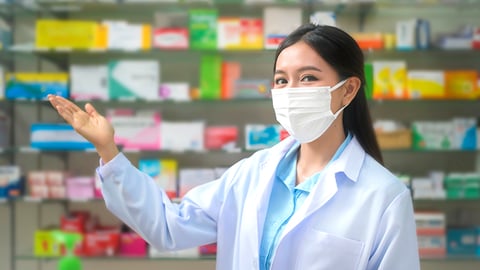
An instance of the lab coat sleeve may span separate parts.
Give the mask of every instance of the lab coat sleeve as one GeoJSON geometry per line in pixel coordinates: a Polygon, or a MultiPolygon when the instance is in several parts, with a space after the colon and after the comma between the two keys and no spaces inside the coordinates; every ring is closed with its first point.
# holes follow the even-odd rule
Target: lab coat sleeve
{"type": "Polygon", "coordinates": [[[407,189],[398,195],[387,208],[381,219],[379,229],[377,233],[373,254],[371,254],[367,269],[370,270],[419,270],[420,268],[416,230],[412,200],[409,189],[407,189]]]}
{"type": "Polygon", "coordinates": [[[198,246],[216,241],[216,222],[226,188],[225,181],[216,180],[188,192],[180,204],[171,203],[165,192],[156,184],[151,177],[134,167],[124,155],[121,153],[108,163],[100,166],[97,171],[102,180],[102,192],[108,210],[139,234],[154,247],[159,250],[176,250],[198,246]],[[189,193],[195,195],[190,197],[189,193]]]}

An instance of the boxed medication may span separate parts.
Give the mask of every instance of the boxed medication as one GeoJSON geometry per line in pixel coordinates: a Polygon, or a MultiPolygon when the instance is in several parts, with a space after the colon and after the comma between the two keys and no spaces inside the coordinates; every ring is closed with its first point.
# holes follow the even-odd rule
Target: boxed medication
{"type": "Polygon", "coordinates": [[[29,99],[36,100],[45,99],[50,94],[58,95],[64,97],[68,97],[69,92],[68,81],[68,73],[61,72],[59,73],[6,73],[6,80],[5,95],[7,99],[29,99]]]}
{"type": "Polygon", "coordinates": [[[281,133],[282,129],[280,125],[274,124],[270,125],[258,124],[247,124],[245,127],[245,146],[246,150],[256,150],[265,148],[270,147],[281,141],[281,133]]]}
{"type": "Polygon", "coordinates": [[[151,31],[151,25],[147,24],[135,24],[124,21],[104,21],[100,24],[105,28],[107,34],[106,37],[106,48],[110,50],[118,50],[135,51],[146,50],[151,48],[151,31]]]}
{"type": "Polygon", "coordinates": [[[207,50],[212,50],[217,49],[217,31],[218,11],[214,9],[191,9],[189,12],[189,21],[188,23],[190,46],[191,49],[207,50]]]}
{"type": "Polygon", "coordinates": [[[159,100],[160,70],[160,63],[155,60],[118,60],[109,62],[108,67],[108,83],[109,97],[110,99],[129,100],[134,100],[138,99],[147,100],[159,100]]]}
{"type": "Polygon", "coordinates": [[[268,6],[263,9],[263,15],[264,29],[263,33],[264,37],[264,49],[276,49],[281,42],[285,39],[287,35],[298,27],[302,24],[302,9],[295,7],[268,7],[268,6]]]}
{"type": "Polygon", "coordinates": [[[218,43],[217,48],[223,50],[234,50],[263,49],[263,23],[262,19],[241,17],[219,17],[217,24],[218,43]]]}
{"type": "Polygon", "coordinates": [[[204,137],[205,123],[202,121],[163,121],[161,125],[161,140],[162,150],[179,151],[177,152],[190,151],[204,151],[204,137]]]}
{"type": "Polygon", "coordinates": [[[96,21],[74,20],[38,19],[35,24],[35,47],[38,49],[65,49],[69,50],[76,49],[94,49],[99,47],[99,43],[101,39],[99,25],[96,21]]]}
{"type": "Polygon", "coordinates": [[[118,111],[111,111],[107,114],[107,118],[113,126],[115,130],[114,140],[116,144],[120,145],[127,150],[159,150],[161,146],[161,138],[160,134],[161,130],[161,115],[157,112],[145,112],[139,111],[135,113],[133,112],[127,112],[125,113],[118,111]]]}
{"type": "Polygon", "coordinates": [[[108,69],[106,65],[76,65],[74,64],[70,66],[70,98],[76,100],[108,100],[109,98],[108,83],[107,85],[108,75],[108,69]]]}
{"type": "Polygon", "coordinates": [[[205,128],[205,148],[211,150],[215,149],[232,150],[237,147],[238,135],[238,130],[237,126],[209,126],[205,128]]]}
{"type": "Polygon", "coordinates": [[[409,70],[407,73],[407,98],[412,99],[441,99],[446,97],[445,75],[444,71],[426,70],[409,70]]]}
{"type": "Polygon", "coordinates": [[[406,97],[407,79],[407,65],[405,61],[397,61],[380,60],[372,62],[373,68],[373,99],[402,99],[406,97]]]}
{"type": "Polygon", "coordinates": [[[138,166],[139,170],[143,172],[152,177],[157,184],[164,190],[169,198],[173,199],[177,197],[177,180],[178,164],[176,160],[172,159],[140,159],[138,162],[138,166]]]}
{"type": "Polygon", "coordinates": [[[94,149],[93,145],[75,131],[71,125],[64,123],[33,123],[30,128],[30,146],[33,148],[45,150],[79,150],[94,149]]]}
{"type": "Polygon", "coordinates": [[[477,70],[451,70],[449,71],[445,71],[446,97],[452,99],[477,99],[480,95],[480,89],[478,88],[478,84],[479,74],[477,70]]]}

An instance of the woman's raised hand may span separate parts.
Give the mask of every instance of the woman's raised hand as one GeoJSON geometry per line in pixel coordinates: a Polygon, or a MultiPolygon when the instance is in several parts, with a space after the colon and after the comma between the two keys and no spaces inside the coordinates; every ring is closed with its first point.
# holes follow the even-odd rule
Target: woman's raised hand
{"type": "Polygon", "coordinates": [[[112,126],[105,117],[98,113],[90,103],[85,104],[85,111],[72,102],[62,97],[54,95],[49,95],[48,100],[57,111],[61,117],[74,128],[75,131],[94,145],[103,162],[106,163],[115,157],[119,151],[114,141],[114,130],[112,126]]]}

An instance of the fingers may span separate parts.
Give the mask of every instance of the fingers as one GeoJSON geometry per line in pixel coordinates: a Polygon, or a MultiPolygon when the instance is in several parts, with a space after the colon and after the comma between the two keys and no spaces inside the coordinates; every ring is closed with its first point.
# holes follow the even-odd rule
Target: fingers
{"type": "Polygon", "coordinates": [[[90,103],[86,103],[85,106],[85,110],[90,116],[94,117],[98,116],[98,113],[94,107],[90,103]]]}
{"type": "Polygon", "coordinates": [[[62,117],[70,124],[72,124],[76,113],[81,113],[83,112],[80,108],[70,101],[62,97],[53,95],[48,95],[48,99],[52,105],[57,111],[60,115],[62,117]]]}

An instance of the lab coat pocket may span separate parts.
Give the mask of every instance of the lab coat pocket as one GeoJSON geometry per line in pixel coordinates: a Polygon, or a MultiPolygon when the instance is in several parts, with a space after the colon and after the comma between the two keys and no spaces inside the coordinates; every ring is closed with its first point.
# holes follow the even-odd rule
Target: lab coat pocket
{"type": "Polygon", "coordinates": [[[298,259],[295,269],[308,270],[329,270],[333,269],[338,270],[354,270],[358,269],[361,255],[364,245],[362,242],[338,236],[315,230],[310,230],[309,243],[305,245],[305,249],[298,253],[298,259]]]}

